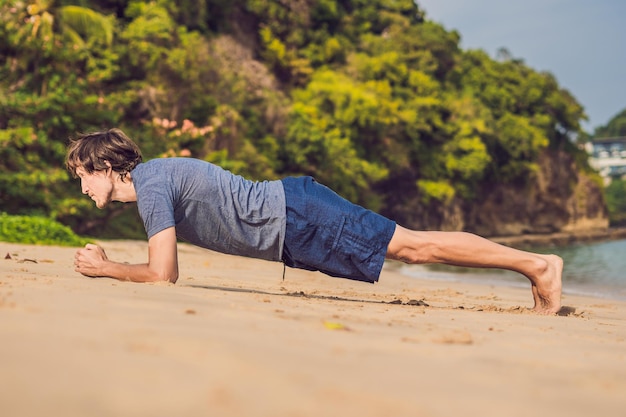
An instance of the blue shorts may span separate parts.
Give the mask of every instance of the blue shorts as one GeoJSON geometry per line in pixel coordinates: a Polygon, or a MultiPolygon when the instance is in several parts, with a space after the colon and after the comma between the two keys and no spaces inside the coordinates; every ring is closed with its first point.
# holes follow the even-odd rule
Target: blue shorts
{"type": "Polygon", "coordinates": [[[319,271],[331,276],[353,279],[372,283],[378,280],[385,258],[388,245],[395,231],[395,222],[346,200],[325,186],[318,183],[311,177],[289,177],[282,180],[285,192],[286,204],[286,232],[282,259],[287,266],[309,270],[319,271]]]}

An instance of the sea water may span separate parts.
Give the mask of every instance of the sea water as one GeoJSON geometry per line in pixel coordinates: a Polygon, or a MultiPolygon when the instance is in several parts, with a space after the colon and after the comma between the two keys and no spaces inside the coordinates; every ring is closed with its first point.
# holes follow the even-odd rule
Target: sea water
{"type": "MultiPolygon", "coordinates": [[[[596,243],[574,244],[560,247],[534,248],[530,251],[541,253],[552,253],[561,256],[564,261],[563,284],[563,293],[568,294],[589,295],[607,298],[626,300],[626,240],[618,240],[596,243]]],[[[399,270],[404,274],[417,277],[453,281],[471,281],[485,283],[493,285],[528,286],[528,280],[521,275],[513,272],[494,269],[479,269],[452,267],[439,265],[402,265],[399,270]]]]}

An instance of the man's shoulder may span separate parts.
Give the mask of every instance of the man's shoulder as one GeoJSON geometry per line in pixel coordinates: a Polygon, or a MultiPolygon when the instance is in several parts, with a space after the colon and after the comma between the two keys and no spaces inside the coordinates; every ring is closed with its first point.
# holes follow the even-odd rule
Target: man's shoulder
{"type": "Polygon", "coordinates": [[[166,174],[170,175],[176,172],[188,174],[200,170],[209,170],[213,165],[203,160],[191,158],[173,157],[171,158],[155,158],[143,163],[138,164],[133,171],[141,175],[153,175],[166,174]]]}
{"type": "Polygon", "coordinates": [[[155,158],[150,160],[146,162],[141,163],[136,167],[150,168],[159,167],[167,167],[190,166],[207,166],[211,165],[210,163],[199,159],[194,158],[174,157],[168,157],[164,158],[155,158]]]}

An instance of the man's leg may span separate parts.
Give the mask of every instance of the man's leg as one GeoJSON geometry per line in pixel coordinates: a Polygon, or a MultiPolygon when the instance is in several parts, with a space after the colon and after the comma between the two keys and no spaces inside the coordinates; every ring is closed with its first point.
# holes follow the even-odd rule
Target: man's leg
{"type": "Polygon", "coordinates": [[[504,246],[470,233],[461,232],[415,231],[398,226],[388,246],[387,258],[401,261],[412,264],[438,263],[458,266],[484,268],[497,268],[511,270],[522,274],[530,280],[535,305],[534,310],[548,314],[553,314],[559,312],[561,305],[561,278],[563,266],[562,259],[555,255],[543,255],[519,250],[504,246]]]}

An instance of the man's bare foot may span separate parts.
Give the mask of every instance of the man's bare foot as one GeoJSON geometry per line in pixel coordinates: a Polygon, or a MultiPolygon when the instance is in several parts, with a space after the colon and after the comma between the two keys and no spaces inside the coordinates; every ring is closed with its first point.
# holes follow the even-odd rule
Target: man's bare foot
{"type": "Polygon", "coordinates": [[[562,275],[563,265],[563,261],[559,256],[553,255],[538,255],[538,256],[545,260],[547,264],[540,273],[533,277],[529,277],[532,284],[532,292],[535,304],[532,310],[544,314],[557,314],[561,308],[562,275]]]}

